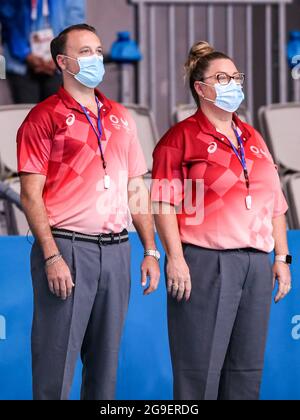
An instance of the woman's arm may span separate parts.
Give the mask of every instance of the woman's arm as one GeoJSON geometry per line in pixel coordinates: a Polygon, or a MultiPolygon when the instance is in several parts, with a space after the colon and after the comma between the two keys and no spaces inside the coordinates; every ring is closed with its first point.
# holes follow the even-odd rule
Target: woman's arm
{"type": "Polygon", "coordinates": [[[178,226],[178,224],[175,207],[166,203],[154,203],[153,206],[154,207],[155,221],[159,235],[167,256],[167,277],[168,291],[173,297],[178,299],[179,301],[183,299],[189,300],[191,293],[191,281],[189,269],[184,258],[182,246],[178,226]]]}
{"type": "MultiPolygon", "coordinates": [[[[291,288],[291,275],[289,266],[285,263],[275,261],[273,268],[273,276],[274,288],[276,280],[278,281],[278,292],[276,296],[275,301],[277,303],[281,300],[290,292],[291,288]]],[[[288,242],[287,239],[287,227],[285,214],[273,219],[273,235],[275,242],[275,255],[285,255],[289,254],[288,242]]]]}

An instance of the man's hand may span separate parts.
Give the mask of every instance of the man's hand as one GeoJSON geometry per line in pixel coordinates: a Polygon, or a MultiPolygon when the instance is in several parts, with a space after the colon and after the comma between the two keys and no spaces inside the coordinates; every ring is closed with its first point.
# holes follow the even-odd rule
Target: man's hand
{"type": "Polygon", "coordinates": [[[147,277],[151,278],[150,279],[149,287],[144,290],[144,294],[145,296],[149,295],[155,291],[157,290],[159,284],[160,276],[160,269],[159,264],[155,258],[150,256],[149,257],[145,257],[141,267],[142,281],[142,286],[146,288],[147,282],[147,277]]]}
{"type": "Polygon", "coordinates": [[[72,290],[75,286],[72,279],[71,273],[67,265],[63,259],[61,259],[56,262],[48,267],[46,267],[46,272],[50,291],[58,297],[59,297],[63,300],[65,300],[72,295],[72,290]]]}
{"type": "Polygon", "coordinates": [[[291,289],[291,276],[290,269],[288,265],[288,264],[281,262],[275,262],[273,266],[273,287],[275,288],[276,283],[276,279],[278,283],[278,292],[275,299],[275,303],[277,303],[286,297],[289,293],[291,289]]]}
{"type": "Polygon", "coordinates": [[[180,302],[184,297],[187,302],[190,298],[192,287],[190,274],[189,269],[183,256],[178,259],[168,259],[167,270],[167,277],[168,293],[170,294],[180,302]]]}

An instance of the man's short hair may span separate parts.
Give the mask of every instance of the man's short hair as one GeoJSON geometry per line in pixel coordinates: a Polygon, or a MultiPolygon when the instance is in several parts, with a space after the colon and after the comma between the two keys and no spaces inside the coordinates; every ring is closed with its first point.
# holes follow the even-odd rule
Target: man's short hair
{"type": "Polygon", "coordinates": [[[67,28],[60,33],[57,37],[52,40],[51,45],[51,54],[54,61],[58,69],[61,71],[57,61],[57,55],[64,54],[65,54],[66,45],[67,41],[68,34],[72,32],[73,31],[89,31],[95,34],[97,33],[96,29],[94,27],[87,24],[76,24],[78,25],[73,25],[67,28]]]}

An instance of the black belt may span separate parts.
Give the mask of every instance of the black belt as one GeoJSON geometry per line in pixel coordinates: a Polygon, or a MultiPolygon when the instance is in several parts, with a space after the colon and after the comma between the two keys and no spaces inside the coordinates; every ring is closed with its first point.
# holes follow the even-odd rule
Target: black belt
{"type": "Polygon", "coordinates": [[[196,247],[207,251],[226,252],[238,252],[242,253],[244,252],[249,253],[247,252],[256,253],[263,253],[268,254],[267,252],[254,248],[249,247],[247,248],[226,249],[214,249],[202,247],[191,244],[183,243],[183,247],[190,246],[196,247]]]}
{"type": "Polygon", "coordinates": [[[219,251],[226,252],[245,252],[249,253],[247,252],[256,253],[266,253],[266,252],[255,248],[251,248],[252,247],[248,248],[244,248],[230,249],[221,250],[219,251]]]}
{"type": "Polygon", "coordinates": [[[128,231],[125,228],[121,233],[115,234],[116,233],[107,234],[91,235],[60,229],[53,228],[52,233],[55,238],[69,239],[73,241],[78,241],[96,243],[102,246],[120,244],[128,241],[129,239],[128,231]]]}

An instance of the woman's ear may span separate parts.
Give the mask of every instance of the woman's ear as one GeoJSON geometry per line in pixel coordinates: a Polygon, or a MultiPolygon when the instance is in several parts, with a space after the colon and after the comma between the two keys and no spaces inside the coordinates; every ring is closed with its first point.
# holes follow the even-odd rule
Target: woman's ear
{"type": "Polygon", "coordinates": [[[204,98],[205,95],[202,89],[202,86],[200,82],[197,81],[194,83],[194,87],[196,91],[199,96],[199,97],[204,98]]]}

